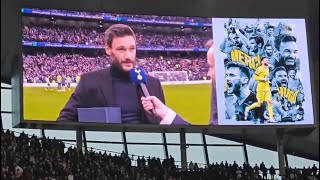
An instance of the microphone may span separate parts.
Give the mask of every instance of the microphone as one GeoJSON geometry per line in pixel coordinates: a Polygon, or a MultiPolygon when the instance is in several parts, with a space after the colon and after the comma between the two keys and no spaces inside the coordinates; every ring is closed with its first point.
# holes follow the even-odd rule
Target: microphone
{"type": "MultiPolygon", "coordinates": [[[[147,80],[147,76],[143,68],[137,67],[130,70],[130,78],[132,82],[136,85],[140,86],[145,97],[151,96],[150,95],[146,86],[147,80]]],[[[156,113],[155,109],[152,109],[152,114],[155,115],[156,115],[156,113]]]]}

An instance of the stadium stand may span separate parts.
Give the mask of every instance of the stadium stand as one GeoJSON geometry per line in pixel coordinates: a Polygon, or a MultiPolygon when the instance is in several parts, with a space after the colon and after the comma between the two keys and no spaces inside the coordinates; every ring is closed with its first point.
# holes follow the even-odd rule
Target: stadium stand
{"type": "MultiPolygon", "coordinates": [[[[174,158],[165,159],[161,161],[159,158],[143,157],[137,159],[137,165],[133,165],[132,159],[123,152],[118,155],[114,155],[98,152],[92,150],[83,152],[71,147],[66,147],[66,144],[59,140],[46,138],[39,138],[34,135],[30,137],[23,132],[16,136],[13,131],[6,130],[1,132],[1,180],[12,179],[55,179],[60,180],[69,179],[98,179],[131,180],[135,179],[144,180],[191,180],[199,179],[203,180],[210,179],[229,179],[233,180],[244,179],[266,179],[274,177],[276,170],[273,166],[267,168],[263,162],[258,166],[257,164],[253,167],[244,163],[241,167],[235,161],[233,164],[226,162],[214,163],[204,168],[199,167],[197,163],[190,162],[188,171],[181,171],[175,164],[174,158]]],[[[296,180],[319,179],[319,169],[315,166],[301,169],[287,169],[288,179],[296,180]]]]}

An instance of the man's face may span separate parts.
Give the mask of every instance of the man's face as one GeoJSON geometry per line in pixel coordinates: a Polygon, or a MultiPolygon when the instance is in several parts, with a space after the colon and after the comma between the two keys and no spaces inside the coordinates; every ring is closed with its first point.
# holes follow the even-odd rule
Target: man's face
{"type": "Polygon", "coordinates": [[[229,23],[228,28],[228,32],[230,33],[234,32],[235,28],[236,28],[236,24],[235,20],[233,20],[229,23]]]}
{"type": "Polygon", "coordinates": [[[235,28],[235,25],[234,24],[230,24],[228,28],[228,32],[230,33],[234,32],[235,28]]]}
{"type": "Polygon", "coordinates": [[[255,39],[251,39],[249,42],[249,51],[252,52],[257,52],[258,48],[258,44],[256,43],[255,39]]]}
{"type": "Polygon", "coordinates": [[[295,65],[298,55],[298,48],[296,42],[292,41],[288,42],[282,42],[280,45],[280,50],[281,56],[283,59],[286,65],[295,65]]]}
{"type": "Polygon", "coordinates": [[[273,54],[273,50],[272,46],[268,45],[270,46],[266,46],[265,48],[265,52],[267,56],[272,56],[273,54]]]}
{"type": "Polygon", "coordinates": [[[289,70],[288,72],[288,76],[293,79],[295,79],[296,75],[296,71],[294,70],[289,70]]]}
{"type": "Polygon", "coordinates": [[[233,45],[237,47],[241,47],[242,45],[241,41],[239,37],[236,33],[231,33],[230,36],[230,40],[233,44],[233,45]]]}
{"type": "Polygon", "coordinates": [[[239,92],[242,85],[241,80],[241,75],[240,77],[241,72],[239,68],[237,67],[231,67],[227,69],[226,74],[226,80],[228,87],[227,92],[228,90],[228,94],[233,94],[239,92]]]}
{"type": "Polygon", "coordinates": [[[136,55],[136,44],[135,40],[133,36],[126,36],[122,37],[114,37],[112,43],[112,47],[106,46],[105,50],[107,54],[111,57],[112,61],[112,63],[119,67],[124,71],[129,71],[134,67],[136,55]]]}
{"type": "Polygon", "coordinates": [[[264,66],[268,66],[269,64],[269,59],[268,58],[264,58],[261,62],[264,66]]]}
{"type": "Polygon", "coordinates": [[[272,36],[274,31],[274,28],[268,28],[267,30],[267,34],[268,36],[272,36]]]}
{"type": "Polygon", "coordinates": [[[287,87],[288,78],[287,75],[286,71],[280,70],[282,71],[277,71],[275,74],[275,78],[278,85],[282,87],[287,87]]]}

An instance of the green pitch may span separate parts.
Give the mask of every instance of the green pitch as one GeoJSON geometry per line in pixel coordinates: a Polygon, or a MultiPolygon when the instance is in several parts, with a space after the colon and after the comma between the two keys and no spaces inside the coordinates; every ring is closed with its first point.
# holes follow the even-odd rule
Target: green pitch
{"type": "MultiPolygon", "coordinates": [[[[210,94],[211,84],[201,84],[199,85],[168,85],[163,86],[164,91],[167,105],[192,124],[203,125],[207,125],[209,121],[210,103],[210,94]]],[[[55,121],[60,111],[68,100],[74,89],[68,90],[64,92],[58,92],[56,88],[47,91],[43,88],[25,87],[24,90],[24,119],[29,120],[42,120],[55,121]]]]}

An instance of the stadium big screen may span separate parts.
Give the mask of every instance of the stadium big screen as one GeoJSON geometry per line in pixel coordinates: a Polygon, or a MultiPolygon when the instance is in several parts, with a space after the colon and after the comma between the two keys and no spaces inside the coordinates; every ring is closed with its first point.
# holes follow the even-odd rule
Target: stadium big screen
{"type": "MultiPolygon", "coordinates": [[[[57,121],[70,97],[83,79],[83,75],[97,70],[108,69],[112,63],[110,57],[106,52],[105,32],[112,24],[124,24],[130,26],[136,35],[136,65],[143,68],[146,73],[160,80],[165,97],[166,105],[176,112],[192,125],[209,125],[211,81],[207,73],[209,68],[206,61],[206,55],[207,51],[206,42],[212,38],[211,18],[182,17],[139,15],[105,13],[81,12],[47,9],[31,9],[23,8],[22,12],[23,18],[23,90],[24,116],[25,120],[57,121]]],[[[88,98],[95,99],[100,90],[104,92],[105,88],[97,89],[85,87],[91,90],[88,98]]],[[[142,105],[135,99],[126,99],[128,93],[123,92],[122,100],[142,105]]],[[[120,107],[124,104],[115,102],[112,107],[120,107]]],[[[106,98],[103,106],[107,106],[109,97],[101,97],[106,98]]],[[[149,87],[150,95],[155,92],[149,87]]],[[[96,82],[102,84],[108,84],[103,82],[96,82]]],[[[149,77],[147,84],[151,81],[149,77]]],[[[117,90],[112,93],[121,92],[117,90]]],[[[144,124],[149,122],[140,122],[144,124]]],[[[82,107],[90,107],[85,105],[82,107]]]]}
{"type": "Polygon", "coordinates": [[[161,124],[161,121],[148,121],[149,113],[144,113],[140,100],[141,92],[134,84],[124,87],[123,82],[117,80],[117,74],[112,69],[115,55],[107,51],[106,30],[114,24],[126,24],[134,31],[136,47],[135,65],[142,68],[149,76],[147,82],[148,89],[152,95],[157,95],[159,89],[163,90],[166,105],[182,117],[182,121],[174,121],[166,124],[179,125],[307,125],[313,124],[312,102],[305,25],[304,20],[294,19],[289,20],[261,19],[228,19],[122,14],[85,12],[45,9],[24,9],[22,11],[23,19],[22,41],[23,49],[23,110],[24,120],[55,121],[66,121],[60,117],[66,114],[74,114],[67,121],[79,121],[80,109],[91,108],[91,118],[100,113],[102,108],[109,107],[121,107],[121,121],[107,121],[110,123],[133,124],[161,124]],[[213,81],[208,74],[210,68],[207,59],[208,41],[213,39],[214,45],[214,56],[215,76],[213,81]],[[141,121],[131,121],[133,116],[141,117],[141,121]],[[155,82],[154,77],[160,81],[159,88],[155,82]],[[268,62],[261,61],[263,57],[268,57],[268,62]],[[143,115],[134,113],[143,111],[143,115]],[[129,92],[138,92],[138,95],[129,92]]]}

